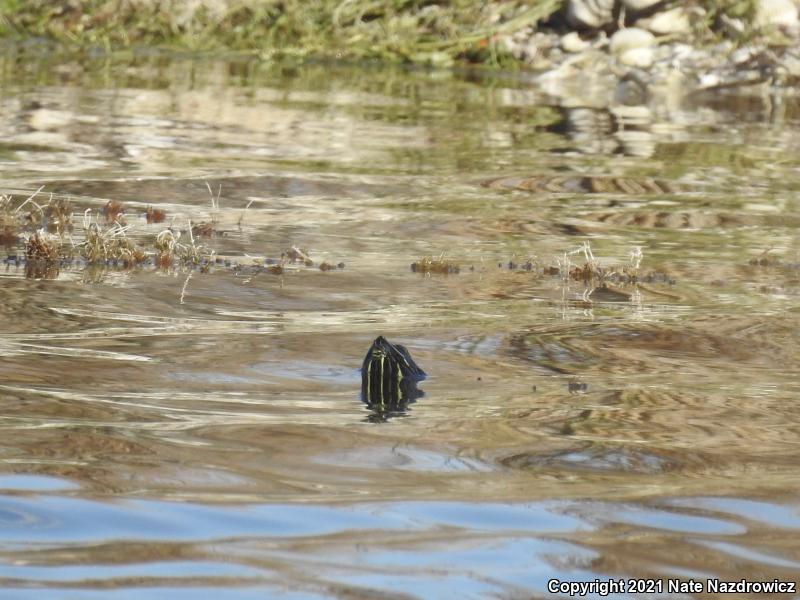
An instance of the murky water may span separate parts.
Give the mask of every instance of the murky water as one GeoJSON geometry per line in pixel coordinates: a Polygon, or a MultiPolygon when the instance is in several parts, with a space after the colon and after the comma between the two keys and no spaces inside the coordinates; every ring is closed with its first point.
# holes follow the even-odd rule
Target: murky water
{"type": "MultiPolygon", "coordinates": [[[[319,66],[291,68],[250,63],[143,56],[121,61],[54,62],[52,57],[9,53],[2,63],[0,167],[3,191],[20,202],[44,185],[35,202],[69,196],[74,208],[74,244],[110,199],[124,202],[129,236],[146,244],[168,225],[188,236],[189,223],[212,222],[215,234],[196,243],[242,265],[297,247],[307,249],[316,265],[287,264],[282,275],[216,266],[210,271],[102,268],[62,265],[45,273],[6,263],[1,267],[0,578],[3,598],[484,598],[526,598],[547,594],[548,580],[581,581],[626,577],[796,581],[800,576],[798,297],[800,290],[800,103],[793,93],[766,89],[715,97],[654,96],[646,106],[593,109],[519,77],[319,66]],[[418,401],[392,414],[375,413],[360,401],[360,361],[378,334],[405,345],[430,376],[418,401]],[[603,288],[544,272],[586,242],[600,266],[631,265],[631,251],[642,248],[640,274],[660,274],[640,287],[619,283],[603,288]],[[412,274],[410,263],[442,253],[461,267],[458,275],[412,274]],[[146,224],[148,205],[166,210],[166,223],[146,224]],[[320,261],[346,266],[322,272],[320,261]]],[[[582,267],[584,252],[566,258],[582,267]]]]}

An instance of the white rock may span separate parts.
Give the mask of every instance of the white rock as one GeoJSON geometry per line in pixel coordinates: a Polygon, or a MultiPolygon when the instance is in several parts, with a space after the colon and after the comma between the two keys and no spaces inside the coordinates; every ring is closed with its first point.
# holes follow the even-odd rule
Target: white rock
{"type": "Polygon", "coordinates": [[[646,69],[652,65],[654,60],[654,53],[652,47],[641,47],[637,48],[630,48],[619,54],[618,58],[621,63],[627,66],[636,67],[646,69]]]}
{"type": "Polygon", "coordinates": [[[703,89],[715,87],[721,83],[721,77],[716,73],[707,73],[700,76],[699,87],[703,89]]]}
{"type": "Polygon", "coordinates": [[[615,55],[620,55],[630,49],[648,47],[655,43],[655,38],[652,33],[636,27],[632,27],[619,30],[610,38],[610,52],[615,55]]]}
{"type": "Polygon", "coordinates": [[[749,61],[757,55],[757,50],[753,47],[742,47],[733,52],[730,56],[730,61],[734,64],[740,64],[745,63],[749,61]]]}
{"type": "Polygon", "coordinates": [[[566,52],[571,53],[576,53],[581,52],[590,46],[590,42],[581,39],[577,32],[572,32],[563,36],[560,41],[561,48],[566,52]]]}
{"type": "Polygon", "coordinates": [[[590,28],[598,28],[611,22],[613,18],[614,0],[568,0],[566,13],[568,21],[572,26],[590,28]]]}
{"type": "Polygon", "coordinates": [[[688,33],[691,29],[689,17],[689,9],[683,5],[657,14],[652,17],[647,25],[647,29],[657,35],[674,34],[688,33]]]}
{"type": "Polygon", "coordinates": [[[792,0],[759,0],[757,6],[756,23],[760,26],[768,26],[792,28],[798,26],[798,8],[792,0]]]}

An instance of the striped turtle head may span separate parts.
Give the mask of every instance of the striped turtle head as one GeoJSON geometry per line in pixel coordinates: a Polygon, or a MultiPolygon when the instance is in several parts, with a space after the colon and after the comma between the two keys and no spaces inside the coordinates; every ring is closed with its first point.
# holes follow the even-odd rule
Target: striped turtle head
{"type": "Polygon", "coordinates": [[[408,402],[412,401],[421,395],[421,391],[417,390],[416,384],[426,378],[426,374],[413,360],[405,347],[389,343],[383,336],[379,336],[372,344],[363,362],[362,369],[362,398],[371,408],[383,407],[394,410],[402,410],[408,402]]]}

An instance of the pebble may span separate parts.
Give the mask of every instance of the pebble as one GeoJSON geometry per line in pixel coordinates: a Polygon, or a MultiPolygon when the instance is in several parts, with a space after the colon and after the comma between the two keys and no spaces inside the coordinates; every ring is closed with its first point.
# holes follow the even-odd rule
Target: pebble
{"type": "Polygon", "coordinates": [[[756,13],[756,22],[760,27],[771,26],[782,28],[797,29],[798,25],[798,8],[792,0],[759,0],[756,13]]]}
{"type": "Polygon", "coordinates": [[[619,30],[611,37],[609,47],[611,53],[616,56],[621,64],[628,66],[646,69],[652,65],[654,60],[654,52],[652,47],[655,43],[655,37],[648,31],[634,27],[619,30]]]}
{"type": "Polygon", "coordinates": [[[647,21],[646,25],[640,21],[636,21],[638,26],[645,26],[648,30],[657,35],[678,34],[688,33],[691,29],[690,18],[689,20],[690,10],[687,6],[679,6],[674,8],[657,14],[647,21]]]}
{"type": "MultiPolygon", "coordinates": [[[[588,29],[597,29],[613,23],[615,15],[615,0],[568,0],[566,8],[567,21],[573,26],[588,29]]],[[[621,5],[627,13],[639,13],[651,9],[663,0],[622,0],[621,5]]]]}
{"type": "Polygon", "coordinates": [[[561,47],[565,52],[572,53],[582,52],[590,46],[589,42],[582,39],[577,32],[572,32],[562,36],[560,43],[561,47]]]}
{"type": "Polygon", "coordinates": [[[620,63],[627,66],[647,69],[651,67],[654,61],[654,53],[652,48],[648,47],[643,47],[639,48],[632,48],[622,52],[619,56],[620,63]]]}
{"type": "Polygon", "coordinates": [[[568,0],[566,8],[566,14],[568,22],[572,25],[581,28],[596,29],[612,21],[615,2],[614,0],[568,0]]]}
{"type": "Polygon", "coordinates": [[[618,31],[611,37],[609,49],[612,54],[619,56],[632,49],[649,47],[655,44],[655,36],[648,31],[635,27],[630,27],[618,31]]]}

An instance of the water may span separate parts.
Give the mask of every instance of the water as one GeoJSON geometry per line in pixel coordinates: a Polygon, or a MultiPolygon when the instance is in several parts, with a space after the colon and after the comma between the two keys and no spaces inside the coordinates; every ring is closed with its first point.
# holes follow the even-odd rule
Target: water
{"type": "MultiPolygon", "coordinates": [[[[474,598],[547,596],[548,582],[619,578],[797,580],[800,571],[798,471],[798,223],[800,105],[795,94],[771,89],[712,97],[654,98],[633,127],[608,112],[578,108],[570,97],[548,95],[524,77],[317,65],[302,67],[160,56],[57,62],[50,55],[9,53],[2,61],[2,189],[19,203],[44,184],[35,201],[46,204],[51,192],[73,202],[73,242],[82,243],[84,217],[105,226],[99,212],[110,199],[125,203],[129,237],[147,246],[170,223],[187,243],[189,223],[213,222],[215,236],[196,240],[205,250],[244,264],[297,247],[307,249],[316,265],[287,264],[283,276],[214,266],[211,271],[67,267],[37,273],[9,264],[1,267],[0,597],[7,598],[474,598]],[[429,377],[417,402],[391,414],[374,413],[359,400],[360,361],[378,334],[405,345],[429,377]],[[644,252],[639,272],[661,274],[641,288],[618,282],[603,290],[543,272],[586,241],[601,266],[629,265],[636,246],[644,252]],[[462,267],[459,275],[414,274],[410,263],[442,254],[462,267]],[[166,224],[147,224],[143,212],[150,205],[166,210],[166,224]],[[320,261],[346,266],[322,273],[320,261]],[[532,260],[533,271],[507,266],[532,260]]],[[[570,263],[582,267],[585,255],[574,252],[570,263]]]]}

